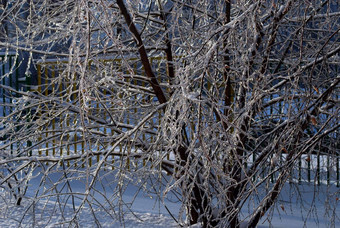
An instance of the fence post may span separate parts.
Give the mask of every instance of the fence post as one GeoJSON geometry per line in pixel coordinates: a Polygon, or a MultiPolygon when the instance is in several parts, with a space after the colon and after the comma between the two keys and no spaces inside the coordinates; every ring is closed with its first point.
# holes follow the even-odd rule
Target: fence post
{"type": "MultiPolygon", "coordinates": [[[[336,141],[335,144],[335,148],[336,164],[336,186],[339,187],[340,187],[340,174],[339,159],[340,153],[339,155],[337,151],[338,147],[338,141],[336,141]]],[[[338,138],[338,131],[335,132],[335,137],[338,138]]]]}
{"type": "Polygon", "coordinates": [[[307,176],[308,182],[311,182],[311,155],[308,155],[306,161],[307,159],[307,176]]]}
{"type": "MultiPolygon", "coordinates": [[[[12,56],[9,56],[9,74],[10,72],[9,77],[9,86],[12,88],[13,87],[12,82],[13,78],[11,77],[13,77],[12,70],[12,56]]],[[[12,94],[13,96],[12,91],[9,96],[9,102],[12,106],[12,94]]],[[[13,146],[12,142],[10,146],[11,150],[11,154],[13,154],[13,146]]],[[[10,106],[9,109],[9,111],[11,114],[13,107],[10,106]]],[[[16,129],[17,131],[17,128],[16,129]]]]}
{"type": "MultiPolygon", "coordinates": [[[[4,56],[1,56],[2,68],[2,75],[3,73],[2,78],[3,76],[2,81],[2,84],[5,85],[6,85],[6,81],[4,76],[3,75],[5,74],[5,67],[4,60],[4,56]]],[[[5,89],[3,88],[2,88],[3,108],[3,115],[5,118],[6,114],[6,108],[4,104],[6,103],[5,93],[5,89]]]]}
{"type": "Polygon", "coordinates": [[[298,159],[298,181],[299,185],[301,183],[302,173],[301,175],[302,169],[302,154],[298,159]]]}
{"type": "Polygon", "coordinates": [[[336,183],[337,187],[340,187],[340,179],[339,181],[340,177],[340,173],[339,162],[339,155],[337,155],[336,162],[336,174],[337,178],[336,176],[337,180],[337,185],[336,183]]]}
{"type": "Polygon", "coordinates": [[[317,155],[317,168],[316,173],[317,181],[317,185],[320,185],[320,156],[321,146],[321,142],[319,145],[319,149],[317,155]]]}
{"type": "MultiPolygon", "coordinates": [[[[26,92],[29,92],[31,89],[31,79],[30,75],[25,75],[26,92]]],[[[28,112],[29,112],[28,115],[27,122],[30,122],[32,117],[31,114],[31,109],[29,109],[28,112]]],[[[27,146],[28,148],[32,147],[32,141],[28,140],[27,142],[27,146]]],[[[32,151],[31,149],[28,153],[29,156],[32,156],[32,151]]]]}

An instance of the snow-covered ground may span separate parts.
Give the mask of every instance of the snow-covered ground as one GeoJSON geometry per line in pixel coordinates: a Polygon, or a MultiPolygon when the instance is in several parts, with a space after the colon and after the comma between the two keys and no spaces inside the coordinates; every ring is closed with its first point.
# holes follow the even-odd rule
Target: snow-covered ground
{"type": "MultiPolygon", "coordinates": [[[[258,227],[287,227],[291,228],[310,227],[340,227],[340,218],[339,195],[340,189],[335,186],[328,187],[324,185],[316,187],[311,184],[299,184],[300,190],[296,191],[296,184],[287,184],[280,197],[276,208],[271,209],[265,217],[260,222],[258,227]]],[[[39,177],[32,180],[26,196],[21,206],[16,206],[7,192],[3,191],[0,192],[0,227],[69,227],[61,222],[73,218],[74,210],[71,199],[64,203],[56,204],[58,197],[51,195],[48,197],[33,201],[31,199],[35,195],[39,185],[39,177]],[[62,204],[64,208],[57,208],[62,204]]],[[[136,194],[137,188],[131,185],[124,191],[124,202],[134,202],[131,211],[125,210],[121,221],[113,215],[119,211],[112,211],[112,217],[110,217],[110,212],[106,211],[102,208],[95,209],[97,213],[94,217],[87,203],[77,217],[79,227],[143,227],[147,228],[170,227],[179,227],[169,214],[161,202],[142,193],[136,194]]],[[[176,202],[172,202],[166,201],[167,209],[176,215],[180,208],[180,204],[176,202]]],[[[72,188],[74,192],[83,192],[85,184],[77,180],[74,180],[72,188]]],[[[246,221],[247,210],[252,210],[252,204],[250,201],[247,206],[242,210],[246,221]]],[[[82,199],[80,197],[74,199],[76,210],[82,199]]],[[[45,190],[49,186],[48,182],[44,182],[47,184],[45,190]]],[[[70,227],[77,227],[75,224],[70,227]]],[[[53,177],[51,184],[53,185],[53,177]]]]}

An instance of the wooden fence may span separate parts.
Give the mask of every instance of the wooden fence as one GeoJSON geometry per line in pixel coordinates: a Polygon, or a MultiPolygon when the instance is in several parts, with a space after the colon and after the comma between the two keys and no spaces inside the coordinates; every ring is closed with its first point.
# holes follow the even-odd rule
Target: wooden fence
{"type": "MultiPolygon", "coordinates": [[[[0,52],[0,78],[1,84],[7,86],[12,87],[18,90],[19,90],[20,82],[19,74],[18,69],[17,57],[15,53],[10,52],[4,53],[0,52]]],[[[11,114],[13,98],[18,95],[16,94],[11,93],[3,88],[1,88],[0,91],[0,95],[2,103],[1,107],[1,111],[2,116],[7,116],[10,112],[11,114]]]]}
{"type": "MultiPolygon", "coordinates": [[[[142,118],[145,109],[141,108],[143,105],[147,105],[153,102],[154,98],[152,91],[148,88],[146,79],[144,78],[142,66],[138,64],[137,59],[128,59],[128,65],[124,64],[122,59],[101,59],[96,61],[91,61],[88,63],[87,70],[91,71],[93,83],[97,83],[95,75],[97,71],[101,74],[115,74],[114,77],[120,77],[121,80],[114,79],[112,84],[119,82],[119,86],[109,87],[105,88],[104,84],[95,86],[100,94],[100,99],[90,99],[95,96],[94,92],[84,91],[80,91],[81,85],[80,74],[70,73],[68,69],[69,65],[68,60],[50,60],[37,63],[37,86],[32,86],[32,88],[37,94],[41,94],[47,101],[49,97],[59,98],[66,104],[74,105],[74,107],[82,107],[86,109],[86,115],[91,116],[95,119],[100,119],[104,122],[109,123],[110,119],[110,112],[123,114],[119,122],[123,123],[117,130],[123,132],[129,130],[129,125],[137,123],[138,118],[142,118]],[[123,91],[129,87],[132,89],[136,88],[145,90],[145,94],[139,97],[138,93],[133,93],[129,96],[123,91]],[[125,102],[129,102],[129,109],[123,112],[117,111],[120,108],[126,108],[115,102],[118,101],[125,102]],[[78,95],[83,92],[89,95],[89,100],[84,101],[84,97],[78,95]],[[98,71],[99,68],[108,70],[98,71]],[[57,77],[62,74],[62,77],[57,77]],[[130,76],[132,72],[133,77],[130,76]]],[[[41,127],[41,132],[46,132],[38,137],[37,141],[42,142],[33,150],[41,156],[60,156],[78,154],[88,154],[91,150],[93,155],[86,157],[89,166],[100,160],[99,151],[109,150],[110,146],[115,142],[108,137],[114,138],[115,132],[108,124],[101,124],[97,122],[98,127],[91,129],[98,134],[103,136],[97,140],[93,137],[85,136],[81,122],[82,117],[81,112],[85,110],[75,110],[67,109],[62,113],[56,113],[58,109],[54,110],[49,102],[45,102],[34,113],[35,118],[45,120],[49,120],[49,123],[41,127]],[[57,136],[58,132],[70,132],[57,136]]],[[[150,58],[151,64],[159,70],[157,76],[160,81],[166,80],[161,74],[163,69],[166,69],[164,59],[159,57],[150,58]]],[[[117,149],[120,153],[124,152],[129,155],[139,149],[131,143],[121,143],[117,149]]],[[[147,141],[152,144],[154,140],[154,135],[145,132],[140,137],[143,141],[147,141]]],[[[156,123],[149,123],[146,125],[158,124],[162,117],[162,113],[160,110],[154,119],[149,121],[156,123]]],[[[127,155],[126,162],[128,169],[131,163],[131,158],[127,155]]],[[[107,163],[113,162],[117,158],[113,155],[107,163]]],[[[100,75],[97,80],[104,79],[100,75]]],[[[87,125],[92,125],[89,119],[87,125]]],[[[167,159],[170,159],[170,155],[167,155],[167,159]]]]}
{"type": "MultiPolygon", "coordinates": [[[[123,59],[99,59],[101,60],[88,62],[88,70],[92,70],[94,76],[96,71],[102,74],[109,73],[122,78],[119,86],[112,88],[99,85],[100,89],[99,93],[104,103],[96,99],[85,101],[79,97],[81,88],[79,74],[69,73],[75,71],[68,64],[68,60],[54,60],[42,61],[37,64],[37,71],[36,86],[31,86],[31,90],[42,96],[43,102],[32,111],[32,118],[44,122],[38,130],[43,133],[36,138],[34,142],[27,140],[27,147],[35,145],[30,152],[42,156],[61,157],[79,154],[85,154],[80,165],[84,167],[86,163],[91,166],[100,160],[100,151],[108,150],[113,143],[111,139],[115,137],[115,132],[109,124],[98,124],[91,127],[91,131],[103,135],[97,139],[91,135],[89,141],[81,124],[81,111],[85,111],[89,116],[106,121],[110,119],[110,112],[122,114],[120,121],[122,125],[117,129],[122,132],[127,131],[130,124],[135,124],[143,115],[144,111],[142,107],[148,104],[154,100],[152,92],[148,87],[143,74],[143,69],[136,59],[128,59],[132,64],[125,64],[123,59]],[[145,94],[140,97],[137,92],[129,96],[123,90],[129,88],[144,89],[145,94]],[[68,107],[55,106],[49,101],[50,97],[60,99],[60,103],[70,104],[68,107]],[[129,110],[123,112],[117,111],[120,107],[124,108],[127,105],[119,106],[115,101],[128,102],[129,110]],[[82,107],[87,110],[72,110],[72,104],[76,107],[82,107]],[[98,70],[100,68],[107,68],[107,72],[98,70]],[[64,77],[58,77],[61,73],[64,77]]],[[[335,184],[340,187],[339,151],[326,153],[321,143],[314,151],[301,157],[293,175],[299,182],[304,181],[320,183],[324,181],[328,184],[335,184]]],[[[16,56],[12,55],[0,55],[2,84],[20,89],[23,83],[29,84],[29,78],[20,78],[16,67],[12,67],[16,64],[16,56]]],[[[158,57],[149,59],[158,73],[157,77],[161,83],[166,84],[166,64],[163,58],[158,57]]],[[[1,113],[4,117],[12,111],[6,104],[11,104],[14,96],[7,96],[6,91],[2,88],[1,95],[3,103],[1,113]]],[[[130,142],[126,142],[119,145],[117,149],[119,153],[124,152],[128,155],[139,147],[130,142]]],[[[153,143],[155,139],[153,134],[146,131],[141,135],[136,136],[149,143],[153,143]]],[[[158,112],[155,118],[149,121],[150,131],[153,125],[161,124],[162,112],[158,112]]],[[[132,157],[126,156],[126,165],[129,169],[136,160],[131,162],[132,157]]],[[[269,167],[263,167],[262,177],[264,177],[273,170],[269,167]]],[[[107,164],[114,163],[117,158],[113,154],[107,164]]],[[[246,165],[251,164],[257,156],[253,155],[246,165]]],[[[188,130],[192,136],[195,129],[193,125],[188,130]]],[[[277,177],[271,175],[272,181],[277,177]]],[[[338,145],[330,147],[338,149],[338,145]]],[[[91,119],[86,124],[91,125],[91,119]]],[[[99,81],[103,76],[98,76],[99,81]]],[[[67,166],[73,165],[67,162],[67,166]]],[[[170,155],[166,154],[168,160],[170,155]]],[[[141,162],[145,164],[145,159],[141,162]]]]}

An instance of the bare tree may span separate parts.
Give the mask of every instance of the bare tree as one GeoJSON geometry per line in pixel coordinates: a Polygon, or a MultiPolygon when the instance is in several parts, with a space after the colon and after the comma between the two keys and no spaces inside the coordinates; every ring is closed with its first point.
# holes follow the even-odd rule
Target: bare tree
{"type": "MultiPolygon", "coordinates": [[[[98,211],[103,211],[113,218],[123,219],[125,211],[131,207],[123,198],[124,189],[133,184],[150,195],[156,194],[163,203],[168,194],[177,196],[182,205],[179,215],[172,215],[181,225],[201,223],[203,227],[239,227],[243,219],[249,227],[255,227],[263,216],[275,205],[281,190],[288,181],[303,181],[312,170],[301,171],[302,163],[310,165],[317,155],[326,156],[339,173],[339,147],[337,143],[339,127],[339,3],[331,0],[319,1],[236,1],[219,0],[213,1],[148,0],[142,1],[31,0],[13,2],[7,1],[1,13],[1,21],[6,20],[6,31],[10,34],[0,41],[3,50],[29,53],[26,62],[19,62],[27,68],[24,76],[29,78],[33,85],[28,88],[22,83],[22,90],[6,85],[1,85],[2,94],[11,98],[11,112],[1,117],[1,186],[21,199],[28,182],[36,176],[40,178],[38,189],[30,202],[30,208],[43,199],[55,200],[57,206],[53,214],[62,214],[65,224],[77,224],[79,215],[85,206],[89,207],[97,223],[98,211]],[[79,179],[83,181],[84,192],[75,191],[71,182],[79,179]],[[62,208],[71,201],[75,213],[69,218],[62,208]],[[255,203],[249,215],[241,216],[241,211],[250,201],[255,203]]],[[[14,68],[1,78],[9,77],[14,68]]],[[[321,178],[318,172],[314,179],[321,178]]],[[[328,180],[337,178],[331,175],[328,180]]]]}

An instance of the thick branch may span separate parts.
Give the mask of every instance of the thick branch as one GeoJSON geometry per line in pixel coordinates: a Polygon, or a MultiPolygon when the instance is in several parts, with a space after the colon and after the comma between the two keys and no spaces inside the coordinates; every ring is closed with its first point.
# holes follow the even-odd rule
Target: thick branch
{"type": "Polygon", "coordinates": [[[121,11],[122,15],[123,15],[128,26],[130,31],[133,35],[138,48],[138,52],[139,52],[142,63],[145,70],[146,75],[150,78],[150,83],[154,91],[156,96],[161,104],[166,103],[167,100],[158,82],[150,64],[146,50],[140,35],[135,25],[132,20],[130,15],[125,5],[123,0],[117,0],[117,3],[121,11]]]}

